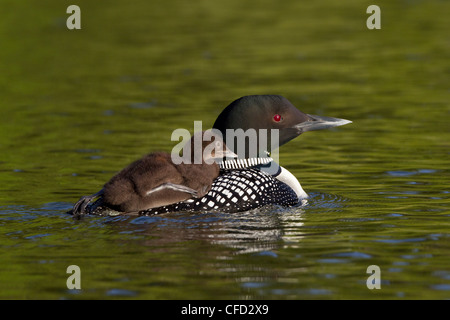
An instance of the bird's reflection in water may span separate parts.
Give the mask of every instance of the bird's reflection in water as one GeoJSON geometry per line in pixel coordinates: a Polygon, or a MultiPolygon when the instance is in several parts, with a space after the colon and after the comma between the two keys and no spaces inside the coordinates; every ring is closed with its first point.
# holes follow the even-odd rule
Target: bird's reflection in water
{"type": "Polygon", "coordinates": [[[143,245],[150,247],[154,250],[167,250],[186,241],[202,241],[206,243],[223,246],[227,248],[233,249],[234,253],[249,253],[275,250],[283,245],[284,236],[290,237],[288,231],[303,225],[301,215],[304,211],[302,207],[285,208],[276,206],[265,207],[238,213],[221,213],[213,212],[193,214],[189,213],[173,213],[155,216],[127,217],[122,216],[109,218],[107,223],[122,228],[122,232],[127,232],[142,236],[143,245]]]}

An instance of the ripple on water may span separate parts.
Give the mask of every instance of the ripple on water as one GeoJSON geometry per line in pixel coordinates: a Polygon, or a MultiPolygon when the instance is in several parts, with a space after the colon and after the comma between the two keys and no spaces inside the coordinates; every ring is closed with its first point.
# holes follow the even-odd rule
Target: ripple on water
{"type": "Polygon", "coordinates": [[[134,291],[123,289],[114,288],[107,291],[106,294],[107,296],[122,297],[132,297],[137,296],[138,293],[134,291]]]}
{"type": "Polygon", "coordinates": [[[400,170],[386,171],[385,173],[391,176],[396,177],[402,177],[414,175],[419,174],[430,174],[435,173],[439,170],[431,169],[419,169],[415,170],[408,170],[410,171],[404,170],[400,170]]]}
{"type": "Polygon", "coordinates": [[[322,208],[327,209],[340,208],[344,207],[345,203],[351,200],[347,198],[342,196],[338,195],[323,193],[310,193],[310,197],[308,200],[309,205],[307,206],[310,208],[322,208]]]}

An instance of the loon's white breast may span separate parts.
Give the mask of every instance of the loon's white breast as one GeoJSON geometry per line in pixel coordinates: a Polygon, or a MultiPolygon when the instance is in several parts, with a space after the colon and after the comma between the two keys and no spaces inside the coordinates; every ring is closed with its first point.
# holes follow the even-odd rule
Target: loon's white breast
{"type": "Polygon", "coordinates": [[[274,175],[275,178],[291,187],[297,195],[300,201],[309,198],[308,194],[304,191],[300,183],[296,177],[289,171],[283,167],[281,165],[280,168],[279,172],[275,177],[274,175]]]}

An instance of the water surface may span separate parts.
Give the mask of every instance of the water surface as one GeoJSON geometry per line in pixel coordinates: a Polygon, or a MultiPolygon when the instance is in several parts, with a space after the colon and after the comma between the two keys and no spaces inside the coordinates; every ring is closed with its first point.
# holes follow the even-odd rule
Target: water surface
{"type": "Polygon", "coordinates": [[[5,1],[9,9],[0,18],[0,94],[0,154],[0,298],[29,299],[442,299],[450,298],[449,78],[450,26],[446,14],[450,8],[446,1],[381,1],[382,30],[368,30],[365,23],[367,3],[359,1],[205,1],[128,2],[116,0],[107,4],[78,1],[82,14],[82,30],[69,31],[66,27],[66,5],[50,0],[32,4],[26,1],[5,1]],[[65,213],[81,195],[94,193],[118,170],[147,152],[158,150],[169,151],[176,144],[169,139],[175,128],[193,129],[194,120],[202,120],[205,128],[210,127],[221,110],[233,100],[247,94],[281,94],[306,113],[351,119],[354,123],[331,130],[308,132],[280,148],[280,163],[296,175],[310,196],[309,206],[292,208],[270,207],[237,214],[205,213],[196,215],[181,213],[151,217],[87,217],[77,221],[65,213]],[[67,289],[67,266],[78,265],[81,270],[81,290],[67,289]],[[366,288],[367,269],[372,264],[381,269],[381,290],[366,288]]]}

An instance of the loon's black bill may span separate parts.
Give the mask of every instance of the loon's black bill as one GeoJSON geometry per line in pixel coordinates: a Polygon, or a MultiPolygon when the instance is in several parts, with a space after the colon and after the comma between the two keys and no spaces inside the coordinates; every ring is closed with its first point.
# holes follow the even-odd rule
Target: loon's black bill
{"type": "Polygon", "coordinates": [[[344,119],[329,117],[313,115],[307,115],[309,119],[294,126],[297,129],[302,131],[302,132],[318,130],[326,129],[352,123],[352,121],[344,119]]]}

